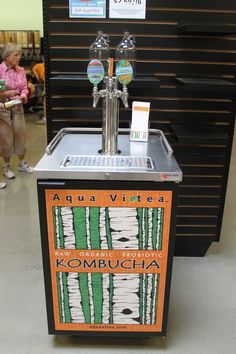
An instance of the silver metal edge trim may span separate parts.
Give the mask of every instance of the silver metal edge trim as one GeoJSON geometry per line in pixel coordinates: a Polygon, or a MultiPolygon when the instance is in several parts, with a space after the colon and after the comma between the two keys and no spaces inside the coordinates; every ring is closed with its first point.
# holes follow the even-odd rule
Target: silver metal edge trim
{"type": "MultiPolygon", "coordinates": [[[[166,172],[158,173],[150,173],[144,177],[142,172],[137,173],[137,172],[132,173],[128,172],[123,173],[117,172],[97,172],[91,173],[87,171],[83,172],[81,170],[79,174],[75,173],[70,173],[69,179],[72,180],[102,180],[111,181],[109,180],[116,181],[143,181],[141,182],[147,181],[160,182],[164,183],[169,182],[180,183],[182,180],[182,172],[175,172],[173,176],[168,172],[170,178],[164,180],[161,175],[166,172]]],[[[37,179],[41,179],[46,180],[51,179],[60,180],[68,180],[68,173],[61,171],[60,174],[56,171],[52,171],[45,173],[45,171],[36,171],[36,175],[37,179]]]]}
{"type": "MultiPolygon", "coordinates": [[[[101,132],[103,128],[62,128],[56,135],[46,148],[46,154],[50,156],[53,152],[55,148],[62,138],[67,134],[79,132],[101,132]]],[[[163,143],[167,151],[170,156],[173,154],[173,150],[171,147],[164,134],[161,130],[155,129],[149,129],[149,132],[152,133],[161,135],[163,143]]],[[[131,130],[128,128],[119,128],[119,132],[128,132],[131,130]]]]}
{"type": "Polygon", "coordinates": [[[173,155],[173,150],[170,145],[168,141],[163,132],[163,131],[156,129],[149,129],[149,132],[160,134],[162,138],[162,140],[167,151],[169,156],[173,155]]]}

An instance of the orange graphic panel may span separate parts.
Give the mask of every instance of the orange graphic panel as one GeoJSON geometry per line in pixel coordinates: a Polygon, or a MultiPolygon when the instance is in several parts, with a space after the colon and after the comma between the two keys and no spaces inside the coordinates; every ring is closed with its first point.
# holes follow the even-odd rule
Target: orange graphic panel
{"type": "Polygon", "coordinates": [[[162,327],[166,280],[172,196],[172,191],[106,190],[46,190],[46,199],[51,275],[55,329],[69,331],[144,332],[160,332],[162,327]]]}

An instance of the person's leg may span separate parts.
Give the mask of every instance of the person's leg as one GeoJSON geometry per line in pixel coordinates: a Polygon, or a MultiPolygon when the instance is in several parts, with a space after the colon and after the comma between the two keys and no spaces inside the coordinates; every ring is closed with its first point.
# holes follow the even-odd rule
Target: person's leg
{"type": "Polygon", "coordinates": [[[35,107],[37,103],[38,98],[34,96],[35,97],[30,98],[29,105],[29,111],[33,113],[35,109],[35,107]]]}
{"type": "Polygon", "coordinates": [[[15,174],[11,171],[10,164],[10,157],[12,156],[13,152],[13,135],[12,122],[11,111],[3,111],[5,112],[0,112],[0,154],[3,158],[4,161],[3,174],[5,177],[10,179],[15,178],[15,174]]]}
{"type": "Polygon", "coordinates": [[[4,163],[5,164],[10,164],[10,157],[3,157],[4,163]]]}
{"type": "Polygon", "coordinates": [[[46,98],[45,91],[45,87],[44,87],[42,99],[43,101],[43,117],[41,119],[37,121],[37,124],[46,124],[47,120],[46,111],[46,98]]]}
{"type": "Polygon", "coordinates": [[[19,161],[19,167],[18,169],[20,172],[33,173],[33,168],[29,166],[25,160],[25,148],[26,132],[25,125],[24,112],[22,107],[18,107],[13,109],[13,120],[14,142],[14,150],[17,155],[18,155],[19,161]]]}
{"type": "Polygon", "coordinates": [[[29,101],[23,105],[24,111],[26,113],[33,113],[34,111],[35,105],[37,101],[37,98],[35,97],[31,97],[27,100],[29,101]]]}
{"type": "Polygon", "coordinates": [[[46,120],[46,96],[44,93],[43,98],[43,113],[46,120]]]}
{"type": "Polygon", "coordinates": [[[15,174],[14,173],[11,169],[10,164],[10,157],[3,157],[4,162],[3,173],[4,176],[9,179],[13,179],[15,178],[15,174]]]}

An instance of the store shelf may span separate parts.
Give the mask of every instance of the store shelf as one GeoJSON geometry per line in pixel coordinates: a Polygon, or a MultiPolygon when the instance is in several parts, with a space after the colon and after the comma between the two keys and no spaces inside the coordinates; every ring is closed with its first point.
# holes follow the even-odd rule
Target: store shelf
{"type": "Polygon", "coordinates": [[[134,78],[128,86],[129,87],[131,87],[150,88],[156,89],[160,87],[160,80],[152,76],[138,76],[134,78]]]}
{"type": "Polygon", "coordinates": [[[86,75],[82,73],[64,73],[66,74],[56,75],[50,78],[50,82],[55,86],[63,86],[78,87],[76,86],[83,87],[90,87],[91,85],[86,75]]]}
{"type": "Polygon", "coordinates": [[[172,125],[170,126],[178,143],[185,144],[225,144],[229,142],[229,138],[227,134],[223,132],[221,128],[216,126],[198,126],[194,125],[188,126],[182,126],[172,125]]]}
{"type": "Polygon", "coordinates": [[[232,24],[212,23],[182,23],[184,24],[180,24],[177,28],[177,33],[179,34],[194,35],[192,34],[207,35],[213,35],[218,36],[231,35],[236,34],[236,24],[232,24]]]}
{"type": "Polygon", "coordinates": [[[191,90],[203,90],[220,91],[225,90],[223,91],[231,92],[236,94],[236,83],[231,82],[223,79],[217,78],[185,78],[175,77],[175,82],[180,86],[186,89],[191,90]]]}
{"type": "MultiPolygon", "coordinates": [[[[91,87],[92,85],[89,81],[86,74],[84,73],[65,73],[61,75],[56,75],[50,78],[50,80],[54,85],[67,86],[74,86],[91,87]]],[[[159,80],[152,76],[136,76],[132,81],[127,87],[130,88],[136,87],[139,88],[151,88],[155,89],[159,88],[160,84],[160,80],[159,80]]]]}

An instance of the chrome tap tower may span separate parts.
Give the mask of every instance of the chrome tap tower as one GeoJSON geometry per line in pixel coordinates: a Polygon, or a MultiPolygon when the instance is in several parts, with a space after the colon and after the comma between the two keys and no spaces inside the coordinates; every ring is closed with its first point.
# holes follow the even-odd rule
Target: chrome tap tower
{"type": "Polygon", "coordinates": [[[103,112],[102,117],[102,148],[99,152],[105,155],[116,155],[119,153],[118,146],[119,110],[119,98],[121,99],[125,107],[128,108],[128,90],[126,86],[133,78],[133,67],[127,58],[132,55],[132,60],[133,62],[135,48],[134,43],[134,37],[130,36],[127,31],[118,46],[116,52],[116,57],[120,59],[116,64],[115,76],[113,73],[114,59],[110,58],[109,37],[100,31],[94,43],[90,47],[90,60],[87,71],[89,80],[94,85],[93,90],[93,106],[95,109],[101,97],[102,97],[102,108],[103,112]],[[103,87],[100,91],[97,85],[103,80],[103,87]],[[122,90],[118,90],[118,81],[122,84],[123,88],[122,90]],[[127,46],[127,38],[130,38],[129,42],[129,46],[127,46]],[[132,50],[130,44],[130,43],[132,43],[132,50]]]}
{"type": "Polygon", "coordinates": [[[118,84],[116,76],[106,76],[104,79],[104,89],[100,90],[97,89],[97,86],[94,86],[93,93],[93,107],[96,107],[101,96],[102,98],[102,154],[109,155],[114,155],[118,154],[118,148],[117,143],[119,123],[119,99],[120,97],[126,109],[128,106],[128,91],[126,87],[123,87],[123,91],[118,90],[118,84]]]}

